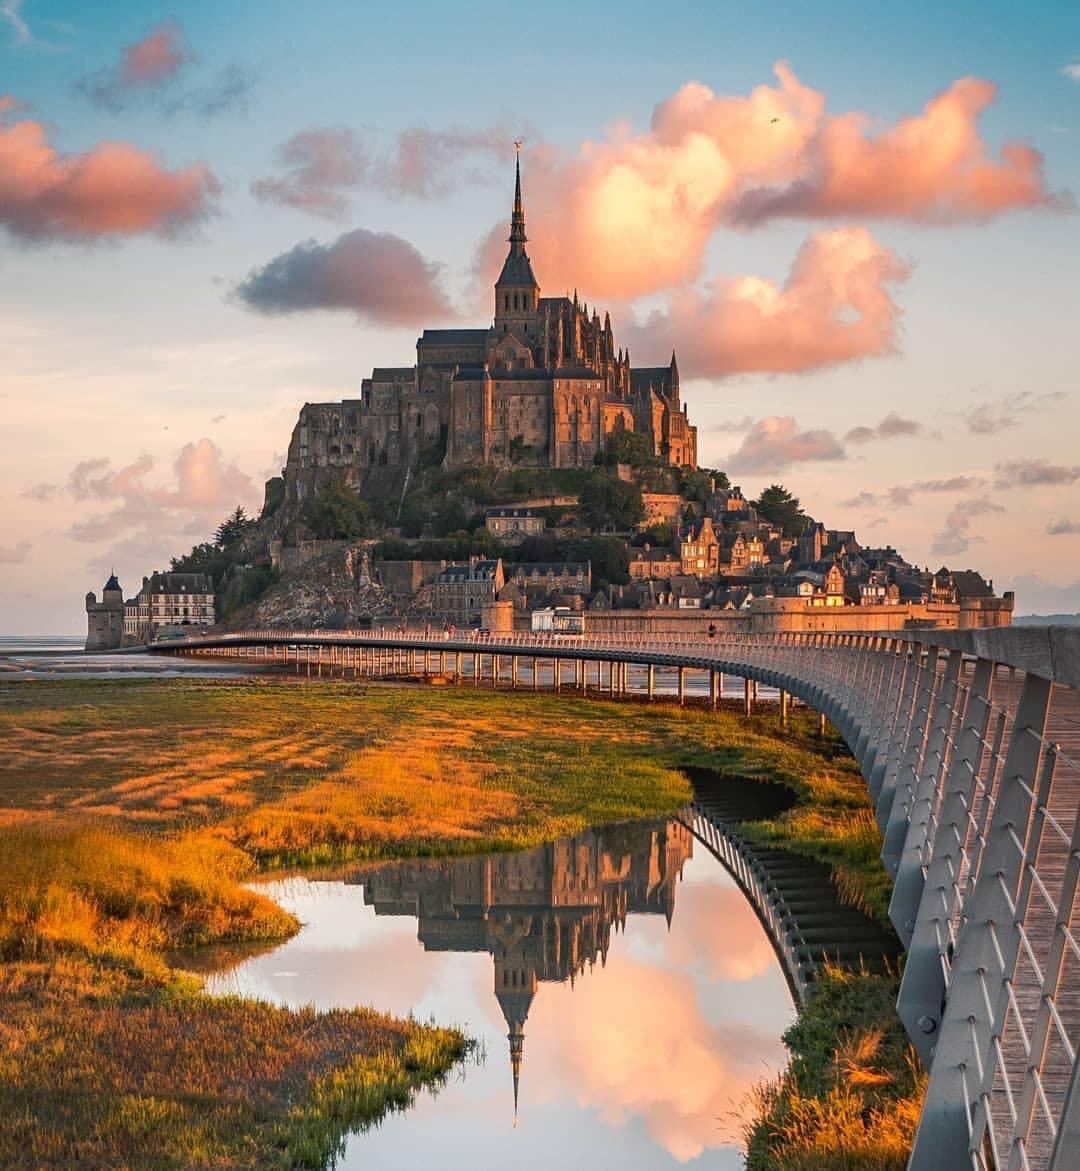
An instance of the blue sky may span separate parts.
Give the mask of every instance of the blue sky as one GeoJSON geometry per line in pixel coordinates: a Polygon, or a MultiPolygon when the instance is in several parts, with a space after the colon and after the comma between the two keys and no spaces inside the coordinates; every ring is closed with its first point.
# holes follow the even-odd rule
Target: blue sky
{"type": "MultiPolygon", "coordinates": [[[[621,164],[654,146],[652,112],[695,81],[732,100],[777,84],[773,64],[787,59],[802,85],[824,97],[826,118],[864,111],[868,137],[887,133],[964,76],[994,82],[997,98],[974,120],[980,149],[997,164],[1002,143],[1016,139],[1040,152],[1045,194],[1080,191],[1080,76],[1079,8],[1070,4],[729,4],[506,6],[84,3],[0,3],[0,92],[18,99],[0,127],[34,123],[61,160],[125,142],[172,180],[200,163],[214,184],[184,206],[180,232],[160,233],[161,222],[106,231],[100,203],[94,227],[63,230],[26,196],[6,218],[0,175],[0,408],[1,500],[10,521],[0,536],[0,599],[10,630],[78,630],[80,597],[114,561],[126,588],[207,533],[237,498],[257,507],[262,479],[279,465],[301,403],[352,394],[373,365],[409,362],[421,320],[341,307],[268,316],[235,295],[238,282],[307,239],[326,247],[353,230],[397,241],[469,321],[485,322],[472,267],[482,240],[509,212],[509,137],[525,133],[524,170],[534,266],[541,282],[578,280],[588,302],[611,306],[617,342],[633,334],[638,361],[679,339],[689,355],[680,364],[704,462],[729,469],[748,492],[780,480],[831,526],[855,527],[865,544],[892,539],[913,561],[983,568],[999,588],[1018,588],[1018,610],[1080,609],[1080,467],[1077,462],[1076,212],[1019,198],[987,215],[937,215],[931,203],[909,214],[805,209],[747,227],[734,218],[705,219],[678,280],[651,289],[604,269],[584,227],[558,234],[553,225],[611,177],[587,166],[583,144],[621,164]],[[780,289],[812,236],[854,230],[843,246],[907,270],[881,282],[893,305],[873,341],[836,340],[847,357],[782,359],[783,337],[769,335],[769,360],[798,372],[752,369],[728,342],[721,310],[758,289],[724,283],[751,275],[780,289]],[[387,159],[403,134],[421,126],[448,150],[434,195],[368,177],[337,189],[345,210],[336,220],[252,194],[252,182],[286,175],[278,150],[301,131],[344,131],[370,161],[387,159]],[[123,82],[123,51],[170,27],[183,60],[150,84],[123,82]],[[845,438],[855,426],[873,428],[892,413],[917,428],[858,444],[845,438]],[[671,335],[641,328],[651,309],[663,310],[671,335]],[[696,339],[687,305],[693,309],[717,336],[696,339]],[[446,145],[450,131],[469,140],[458,159],[446,145]],[[763,451],[761,420],[792,420],[771,432],[763,451]],[[924,484],[907,503],[890,490],[924,484]]],[[[648,232],[627,231],[625,251],[648,250],[648,232]]]]}

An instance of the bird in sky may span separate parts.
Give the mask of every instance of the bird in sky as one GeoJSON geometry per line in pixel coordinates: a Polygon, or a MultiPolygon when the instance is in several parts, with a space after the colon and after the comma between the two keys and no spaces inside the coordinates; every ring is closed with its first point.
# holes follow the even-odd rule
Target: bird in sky
{"type": "Polygon", "coordinates": [[[778,123],[781,119],[778,117],[774,117],[770,119],[770,124],[778,123]]]}

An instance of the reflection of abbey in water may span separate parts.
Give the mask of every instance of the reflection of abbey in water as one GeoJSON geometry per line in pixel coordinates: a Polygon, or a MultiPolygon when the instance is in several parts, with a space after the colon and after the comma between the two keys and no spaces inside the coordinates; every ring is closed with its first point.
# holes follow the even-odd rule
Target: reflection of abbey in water
{"type": "Polygon", "coordinates": [[[670,925],[675,899],[675,884],[692,849],[691,832],[678,821],[645,826],[636,825],[586,832],[527,852],[460,860],[404,863],[364,874],[364,899],[379,915],[413,915],[419,918],[418,937],[426,951],[488,951],[494,956],[494,990],[508,1025],[516,1111],[526,1018],[539,981],[572,981],[585,965],[606,960],[612,928],[624,925],[627,913],[663,913],[670,925]]]}

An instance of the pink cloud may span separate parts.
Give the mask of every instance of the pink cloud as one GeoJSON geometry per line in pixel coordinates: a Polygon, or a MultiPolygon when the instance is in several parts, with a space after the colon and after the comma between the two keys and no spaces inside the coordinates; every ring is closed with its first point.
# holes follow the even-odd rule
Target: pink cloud
{"type": "Polygon", "coordinates": [[[222,517],[240,504],[250,509],[258,505],[259,493],[250,477],[227,460],[220,448],[207,437],[182,446],[172,464],[172,482],[148,482],[156,464],[151,456],[145,454],[117,469],[106,457],[78,462],[63,487],[44,483],[30,488],[25,495],[46,502],[63,495],[76,503],[102,502],[113,506],[73,522],[66,534],[77,542],[94,543],[137,532],[140,538],[208,534],[222,517]]]}
{"type": "Polygon", "coordinates": [[[1045,187],[1041,153],[1024,143],[1009,141],[1002,147],[999,160],[992,157],[979,132],[977,120],[996,97],[997,86],[978,77],[961,78],[927,103],[920,115],[901,119],[893,128],[876,135],[866,114],[854,112],[822,120],[798,162],[798,170],[787,187],[777,189],[764,186],[747,191],[739,200],[733,215],[738,222],[755,223],[779,216],[824,217],[863,215],[931,222],[979,221],[989,219],[1007,210],[1053,203],[1045,187]]]}
{"type": "Polygon", "coordinates": [[[777,472],[793,463],[843,460],[846,456],[843,446],[832,432],[818,429],[799,432],[795,418],[788,416],[770,416],[757,421],[745,437],[741,445],[726,461],[727,467],[736,472],[765,473],[777,472]]]}
{"type": "Polygon", "coordinates": [[[947,555],[957,555],[968,551],[972,544],[981,543],[985,539],[972,533],[972,526],[976,519],[989,514],[1004,513],[1007,509],[985,497],[960,501],[944,518],[942,529],[933,536],[932,553],[947,555]]]}
{"type": "MultiPolygon", "coordinates": [[[[997,93],[992,83],[972,78],[959,80],[927,104],[923,111],[876,135],[865,113],[827,114],[824,95],[800,82],[784,61],[775,65],[776,86],[757,86],[747,95],[719,95],[700,82],[690,82],[655,108],[649,131],[634,134],[626,125],[615,127],[604,140],[585,142],[572,157],[543,144],[529,150],[526,164],[529,229],[547,288],[558,291],[576,284],[592,298],[630,298],[694,281],[700,271],[706,246],[715,229],[724,224],[757,224],[780,215],[805,217],[872,216],[931,222],[987,219],[1012,208],[1054,204],[1042,176],[1042,156],[1018,141],[1006,143],[996,160],[979,133],[978,118],[997,93]]],[[[504,253],[505,225],[497,225],[481,243],[476,268],[485,279],[496,271],[504,253]]]]}
{"type": "Polygon", "coordinates": [[[643,325],[624,327],[636,352],[675,345],[685,369],[696,376],[717,377],[746,372],[796,372],[817,369],[861,358],[886,355],[894,349],[898,311],[887,286],[907,279],[909,269],[894,252],[878,245],[864,227],[848,227],[815,234],[801,248],[783,287],[757,277],[721,278],[703,292],[689,288],[672,293],[667,310],[652,312],[643,325]]]}
{"type": "Polygon", "coordinates": [[[142,39],[124,47],[120,59],[115,65],[81,81],[77,88],[93,101],[114,111],[122,108],[129,97],[137,93],[145,93],[159,89],[176,78],[185,65],[196,59],[186,42],[179,26],[175,21],[166,21],[150,30],[142,39]]]}
{"type": "Polygon", "coordinates": [[[220,186],[205,164],[197,163],[173,172],[161,167],[151,155],[123,142],[104,142],[81,154],[61,155],[48,141],[43,123],[27,119],[8,124],[1,118],[13,108],[9,99],[0,99],[0,220],[13,234],[34,239],[59,238],[89,240],[108,236],[173,231],[196,222],[207,215],[220,186]]]}
{"type": "Polygon", "coordinates": [[[279,161],[288,171],[281,177],[262,177],[251,184],[252,193],[259,201],[280,203],[334,219],[343,218],[348,206],[344,193],[361,182],[369,167],[367,152],[352,131],[343,127],[315,127],[294,134],[277,152],[279,161]]]}
{"type": "Polygon", "coordinates": [[[697,923],[724,923],[723,931],[705,931],[696,936],[686,933],[672,935],[669,942],[670,958],[682,968],[700,966],[709,980],[745,982],[761,976],[776,966],[778,961],[770,943],[745,896],[734,886],[703,883],[688,883],[679,888],[677,914],[697,923]]]}
{"type": "Polygon", "coordinates": [[[174,77],[185,63],[193,58],[185,43],[179,27],[175,22],[169,21],[153,29],[141,40],[125,47],[119,73],[127,85],[157,83],[174,77]]]}
{"type": "Polygon", "coordinates": [[[525,1053],[530,1082],[555,1082],[566,1087],[580,1105],[597,1109],[606,1125],[616,1126],[640,1117],[651,1139],[681,1163],[695,1159],[707,1150],[736,1144],[737,1114],[751,1089],[772,1069],[777,1071],[784,1063],[784,1049],[779,1039],[738,1023],[713,1024],[704,1017],[693,980],[683,974],[662,970],[622,957],[616,979],[611,971],[602,979],[581,979],[574,990],[545,988],[531,1011],[525,1053]]]}

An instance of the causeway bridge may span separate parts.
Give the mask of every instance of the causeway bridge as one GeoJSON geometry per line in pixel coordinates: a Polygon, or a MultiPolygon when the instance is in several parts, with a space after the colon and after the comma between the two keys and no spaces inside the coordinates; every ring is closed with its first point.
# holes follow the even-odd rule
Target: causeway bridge
{"type": "Polygon", "coordinates": [[[1080,629],[1008,627],[977,630],[911,630],[878,635],[826,633],[700,636],[614,635],[602,637],[511,635],[448,638],[401,631],[248,631],[185,639],[138,649],[278,662],[301,673],[361,678],[427,674],[488,685],[647,698],[657,695],[657,676],[673,678],[680,703],[695,683],[713,707],[722,700],[726,677],[741,680],[745,711],[752,711],[758,686],[776,689],[781,721],[793,695],[834,723],[860,765],[883,836],[883,861],[895,884],[889,915],[907,951],[897,1010],[929,1071],[929,1083],[909,1171],[1075,1171],[1080,1159],[1080,629]]]}

